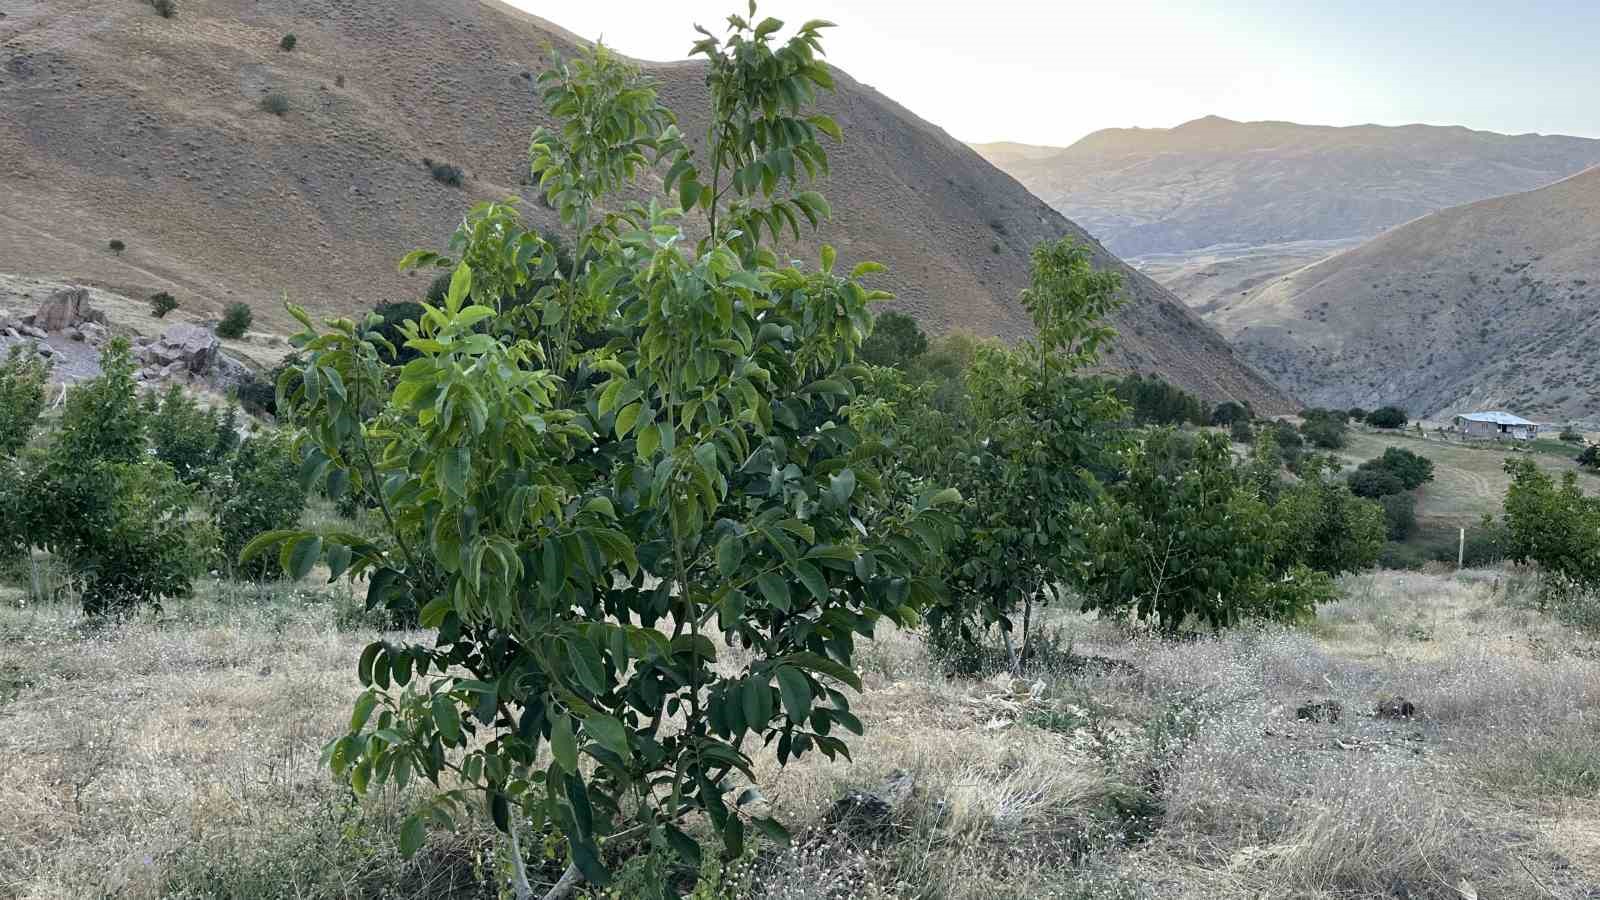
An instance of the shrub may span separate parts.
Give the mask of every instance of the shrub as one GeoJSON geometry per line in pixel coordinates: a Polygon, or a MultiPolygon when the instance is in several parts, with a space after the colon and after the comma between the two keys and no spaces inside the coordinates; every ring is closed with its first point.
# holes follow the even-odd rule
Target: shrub
{"type": "Polygon", "coordinates": [[[1346,444],[1347,428],[1341,418],[1327,417],[1317,417],[1303,423],[1300,429],[1301,433],[1311,445],[1320,449],[1334,450],[1343,448],[1346,444]]]}
{"type": "Polygon", "coordinates": [[[270,92],[263,97],[260,103],[261,108],[265,111],[276,116],[283,116],[290,110],[290,103],[288,97],[280,92],[270,92]]]}
{"type": "Polygon", "coordinates": [[[157,13],[164,18],[172,18],[176,15],[177,9],[176,0],[151,0],[151,4],[157,13]]]}
{"type": "Polygon", "coordinates": [[[435,162],[424,158],[424,165],[428,167],[433,178],[438,181],[448,186],[455,187],[460,187],[464,184],[465,174],[461,167],[441,162],[435,162]]]}
{"type": "Polygon", "coordinates": [[[1394,474],[1399,480],[1404,490],[1413,490],[1433,479],[1433,471],[1434,465],[1431,459],[1402,448],[1388,447],[1382,455],[1362,463],[1358,470],[1383,470],[1394,474]]]}
{"type": "Polygon", "coordinates": [[[295,527],[304,509],[305,493],[299,478],[300,461],[286,435],[267,433],[251,436],[242,442],[227,466],[225,482],[219,490],[213,514],[220,534],[219,543],[224,565],[238,577],[260,580],[279,572],[275,561],[261,557],[245,562],[240,561],[240,553],[250,540],[262,532],[295,527]]]}
{"type": "Polygon", "coordinates": [[[373,311],[383,319],[376,329],[394,348],[394,353],[390,353],[388,347],[379,347],[385,361],[391,364],[403,364],[421,355],[415,350],[405,346],[406,338],[401,329],[401,324],[407,321],[420,322],[424,316],[425,310],[421,303],[409,301],[384,302],[377,305],[373,311]]]}
{"type": "Polygon", "coordinates": [[[45,406],[48,367],[35,353],[25,352],[22,344],[14,344],[10,348],[4,361],[0,365],[0,458],[14,456],[26,446],[45,406]]]}
{"type": "Polygon", "coordinates": [[[1600,444],[1589,444],[1575,457],[1575,461],[1581,466],[1592,469],[1600,469],[1600,444]]]}
{"type": "Polygon", "coordinates": [[[108,242],[108,247],[111,252],[116,255],[121,255],[126,248],[126,243],[119,239],[113,239],[108,242]]]}
{"type": "Polygon", "coordinates": [[[163,291],[152,295],[149,300],[152,315],[157,318],[162,318],[170,312],[178,308],[179,304],[176,298],[168,292],[163,291]]]}
{"type": "Polygon", "coordinates": [[[287,33],[280,38],[279,46],[285,52],[294,50],[297,43],[297,38],[295,34],[291,33],[287,33]]]}
{"type": "Polygon", "coordinates": [[[1415,497],[1408,493],[1395,493],[1381,496],[1377,500],[1383,509],[1387,538],[1391,541],[1405,541],[1416,528],[1415,497]]]}
{"type": "Polygon", "coordinates": [[[1143,376],[1133,373],[1111,382],[1116,397],[1128,406],[1136,423],[1165,425],[1204,424],[1207,420],[1204,408],[1196,397],[1156,376],[1143,376]]]}
{"type": "Polygon", "coordinates": [[[1347,421],[1364,422],[1370,412],[1359,406],[1354,406],[1346,411],[1347,421]]]}
{"type": "Polygon", "coordinates": [[[1241,421],[1250,422],[1254,417],[1248,405],[1233,401],[1224,401],[1216,406],[1213,410],[1210,417],[1210,424],[1214,426],[1229,426],[1236,422],[1241,421]]]}
{"type": "Polygon", "coordinates": [[[1508,534],[1508,556],[1519,562],[1535,562],[1548,573],[1553,592],[1565,601],[1579,594],[1592,594],[1600,589],[1600,542],[1594,539],[1600,531],[1600,499],[1587,496],[1578,486],[1576,472],[1564,472],[1560,485],[1530,459],[1507,459],[1505,469],[1513,477],[1504,502],[1504,521],[1508,534]]]}
{"type": "Polygon", "coordinates": [[[928,339],[914,318],[906,314],[894,311],[889,311],[875,317],[872,332],[862,344],[859,353],[861,361],[873,365],[904,368],[913,360],[928,350],[928,339]]]}
{"type": "Polygon", "coordinates": [[[1392,405],[1382,407],[1371,412],[1365,417],[1366,424],[1376,427],[1393,429],[1403,427],[1409,420],[1407,413],[1401,408],[1392,405]]]}
{"type": "Polygon", "coordinates": [[[1382,468],[1368,468],[1362,467],[1349,474],[1348,481],[1350,491],[1358,497],[1377,498],[1404,492],[1406,488],[1400,477],[1393,472],[1382,468]]]}
{"type": "MultiPolygon", "coordinates": [[[[752,775],[751,748],[770,743],[780,765],[808,753],[845,754],[845,734],[861,730],[836,684],[859,685],[854,646],[884,619],[909,626],[937,596],[936,564],[957,495],[882,477],[892,461],[843,414],[860,370],[851,365],[878,293],[834,269],[831,247],[816,267],[773,268],[772,230],[752,226],[773,204],[810,222],[826,207],[810,191],[763,193],[759,178],[725,182],[724,218],[698,209],[701,250],[667,219],[636,233],[590,211],[632,193],[641,158],[671,161],[662,188],[673,207],[715,180],[669,131],[672,115],[632,67],[599,45],[540,83],[558,127],[535,131],[529,156],[546,199],[597,253],[582,279],[567,271],[527,316],[501,322],[500,298],[551,254],[508,203],[476,206],[451,241],[460,255],[446,303],[419,325],[424,356],[400,368],[384,364],[374,344],[381,316],[316,326],[300,308],[301,383],[287,399],[305,430],[301,469],[312,486],[342,479],[380,500],[384,526],[374,539],[333,530],[270,532],[250,543],[246,555],[273,549],[294,576],[325,560],[334,577],[368,576],[368,604],[415,597],[427,641],[376,640],[356,664],[363,690],[346,733],[328,745],[328,765],[361,796],[413,775],[453,786],[428,798],[401,827],[401,850],[414,854],[430,826],[482,811],[513,836],[535,815],[552,830],[549,851],[567,856],[568,875],[604,886],[612,876],[599,845],[620,833],[691,860],[702,854],[680,819],[702,813],[728,859],[743,855],[747,827],[782,838],[782,826],[732,798],[731,771],[752,775]],[[583,318],[629,323],[610,348],[589,351],[571,337],[583,318]],[[707,631],[750,652],[728,668],[707,631]],[[505,326],[514,340],[499,341],[482,332],[505,326]],[[369,406],[383,427],[364,427],[369,406]]],[[[823,162],[832,120],[801,114],[828,77],[816,59],[817,22],[774,49],[773,27],[734,20],[732,45],[703,40],[712,113],[706,156],[727,171],[751,171],[767,153],[823,162]],[[767,135],[759,151],[745,129],[767,135]]],[[[439,254],[417,253],[405,265],[433,266],[439,254]]],[[[522,854],[512,854],[518,881],[526,876],[522,854]]]]}
{"type": "Polygon", "coordinates": [[[1569,424],[1564,426],[1558,437],[1561,441],[1573,443],[1579,443],[1584,441],[1584,435],[1578,431],[1574,425],[1569,424]]]}
{"type": "Polygon", "coordinates": [[[1231,422],[1230,431],[1231,440],[1238,443],[1251,444],[1254,440],[1254,431],[1248,419],[1237,419],[1231,422]]]}
{"type": "Polygon", "coordinates": [[[253,312],[250,306],[243,302],[235,302],[228,305],[221,320],[215,328],[215,332],[218,336],[228,339],[238,339],[243,337],[253,322],[253,312]]]}
{"type": "Polygon", "coordinates": [[[1274,509],[1285,559],[1330,575],[1359,571],[1375,564],[1384,540],[1385,524],[1382,507],[1372,501],[1360,498],[1333,476],[1334,465],[1325,458],[1311,457],[1299,472],[1300,482],[1281,488],[1274,509]]]}
{"type": "Polygon", "coordinates": [[[155,457],[170,467],[177,478],[186,484],[199,485],[207,481],[208,468],[219,461],[219,419],[215,414],[205,410],[177,384],[171,384],[148,419],[148,430],[155,457]]]}

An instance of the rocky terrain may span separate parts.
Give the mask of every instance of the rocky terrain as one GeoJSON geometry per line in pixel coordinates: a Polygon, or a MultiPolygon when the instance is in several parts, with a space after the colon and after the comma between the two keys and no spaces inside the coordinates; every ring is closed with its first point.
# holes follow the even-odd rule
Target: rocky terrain
{"type": "Polygon", "coordinates": [[[1397,403],[1419,415],[1484,408],[1506,409],[1539,421],[1600,421],[1600,358],[1595,353],[1600,327],[1594,311],[1600,299],[1600,167],[1541,189],[1452,208],[1411,222],[1362,245],[1258,288],[1210,319],[1251,359],[1309,404],[1345,406],[1397,403]]]}
{"type": "MultiPolygon", "coordinates": [[[[315,309],[349,311],[422,293],[421,277],[396,273],[395,261],[411,248],[440,246],[472,203],[525,193],[528,132],[544,119],[531,81],[552,49],[571,54],[579,40],[553,24],[489,0],[432,0],[401,6],[379,0],[223,0],[182,4],[170,20],[141,2],[62,1],[10,9],[0,24],[0,222],[0,271],[97,285],[137,298],[169,290],[193,313],[214,315],[234,299],[253,305],[258,327],[286,331],[282,295],[315,309]],[[432,178],[429,163],[462,167],[460,187],[432,178]],[[298,37],[292,52],[279,47],[288,32],[298,37]]],[[[838,72],[838,92],[822,104],[846,132],[822,189],[833,205],[832,222],[791,246],[796,258],[811,259],[821,239],[837,245],[842,261],[878,259],[891,270],[879,283],[932,331],[961,329],[1015,339],[1029,330],[1016,296],[1025,283],[1029,249],[1043,239],[1087,234],[965,146],[878,93],[838,72]]],[[[1096,245],[1099,263],[1123,269],[1130,302],[1120,316],[1113,366],[1161,374],[1208,399],[1243,398],[1268,411],[1293,405],[1167,291],[1096,245]]],[[[690,136],[704,132],[705,89],[700,67],[691,63],[644,64],[690,136]]],[[[526,214],[542,227],[555,224],[547,210],[530,201],[526,214]]]]}

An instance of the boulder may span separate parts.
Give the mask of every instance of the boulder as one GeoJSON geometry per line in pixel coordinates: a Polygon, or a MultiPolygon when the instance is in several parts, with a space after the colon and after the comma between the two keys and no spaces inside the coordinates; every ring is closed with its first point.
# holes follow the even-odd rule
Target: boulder
{"type": "Polygon", "coordinates": [[[39,340],[43,340],[47,339],[48,335],[45,331],[32,325],[23,324],[18,329],[23,336],[31,337],[39,340]]]}
{"type": "Polygon", "coordinates": [[[1325,700],[1303,705],[1297,708],[1296,713],[1297,720],[1315,723],[1336,723],[1340,720],[1342,713],[1342,705],[1336,700],[1325,700]]]}
{"type": "Polygon", "coordinates": [[[90,321],[85,321],[78,326],[78,331],[82,334],[85,341],[94,346],[101,346],[105,344],[110,336],[109,330],[105,325],[90,321]]]}
{"type": "Polygon", "coordinates": [[[192,324],[178,324],[167,329],[160,338],[145,347],[141,355],[144,362],[166,370],[175,364],[182,364],[178,367],[194,374],[204,374],[211,368],[219,353],[221,342],[212,332],[192,324]]]}
{"type": "Polygon", "coordinates": [[[833,804],[824,820],[842,832],[857,837],[882,837],[892,832],[892,818],[896,810],[912,796],[915,784],[914,777],[906,771],[897,769],[889,774],[881,786],[872,791],[853,790],[833,804]]]}
{"type": "Polygon", "coordinates": [[[63,335],[70,340],[80,342],[85,341],[85,335],[79,328],[73,327],[69,327],[63,330],[63,335]]]}
{"type": "Polygon", "coordinates": [[[1379,718],[1398,719],[1408,719],[1416,715],[1416,708],[1414,704],[1402,696],[1394,696],[1380,701],[1377,706],[1376,714],[1379,718]]]}
{"type": "Polygon", "coordinates": [[[62,331],[86,321],[105,323],[104,314],[90,306],[88,290],[81,288],[70,288],[53,293],[32,316],[32,326],[47,331],[62,331]]]}

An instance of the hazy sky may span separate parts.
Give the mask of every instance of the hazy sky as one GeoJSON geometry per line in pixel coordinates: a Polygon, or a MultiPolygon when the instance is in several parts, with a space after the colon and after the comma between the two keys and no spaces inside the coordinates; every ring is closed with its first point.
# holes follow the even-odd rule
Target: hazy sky
{"type": "MultiPolygon", "coordinates": [[[[765,0],[759,10],[794,25],[814,17],[838,23],[827,35],[828,60],[965,141],[1007,140],[1064,145],[1098,128],[1125,126],[1168,127],[1209,113],[1242,120],[1275,119],[1330,125],[1432,123],[1513,133],[1538,132],[1600,137],[1600,0],[1182,0],[965,0],[765,0]]],[[[632,56],[658,60],[683,58],[694,37],[690,24],[697,21],[720,34],[729,11],[744,12],[745,0],[510,0],[586,38],[598,38],[632,56]]]]}

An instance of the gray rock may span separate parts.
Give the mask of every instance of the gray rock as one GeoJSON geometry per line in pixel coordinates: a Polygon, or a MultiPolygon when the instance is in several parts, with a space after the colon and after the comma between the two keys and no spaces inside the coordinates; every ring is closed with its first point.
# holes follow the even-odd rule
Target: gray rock
{"type": "Polygon", "coordinates": [[[94,346],[100,346],[106,343],[110,336],[109,329],[103,324],[87,321],[80,325],[78,329],[86,342],[94,346]]]}
{"type": "Polygon", "coordinates": [[[63,330],[63,335],[70,340],[81,342],[85,340],[85,335],[81,330],[75,327],[69,327],[63,330]]]}
{"type": "Polygon", "coordinates": [[[221,344],[220,339],[204,328],[190,324],[178,324],[167,329],[160,338],[145,347],[141,353],[143,361],[165,370],[175,365],[181,369],[196,374],[206,374],[212,367],[218,356],[221,344]]]}
{"type": "Polygon", "coordinates": [[[892,831],[892,819],[896,810],[911,797],[915,786],[914,777],[906,771],[897,769],[890,773],[881,786],[872,791],[853,790],[834,803],[825,817],[825,822],[854,837],[883,837],[892,831]]]}
{"type": "Polygon", "coordinates": [[[35,344],[37,353],[41,356],[47,357],[53,357],[59,352],[46,342],[41,341],[35,344]]]}
{"type": "Polygon", "coordinates": [[[22,335],[40,340],[45,340],[49,335],[43,330],[31,325],[23,324],[19,330],[22,335]]]}
{"type": "Polygon", "coordinates": [[[104,314],[90,306],[88,290],[81,288],[70,288],[53,293],[42,305],[33,316],[32,325],[46,331],[62,331],[86,321],[105,323],[104,314]]]}

